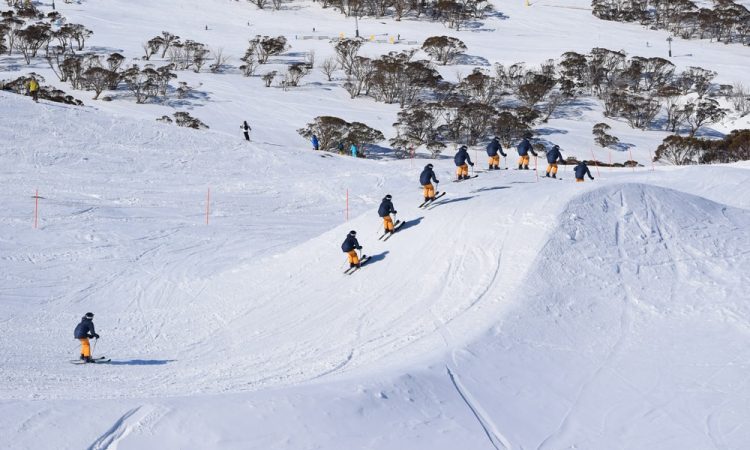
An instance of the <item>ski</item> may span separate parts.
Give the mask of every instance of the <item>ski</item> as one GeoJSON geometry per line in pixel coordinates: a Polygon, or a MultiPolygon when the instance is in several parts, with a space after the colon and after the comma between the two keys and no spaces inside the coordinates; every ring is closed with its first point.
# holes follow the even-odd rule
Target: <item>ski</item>
{"type": "MultiPolygon", "coordinates": [[[[403,225],[403,222],[401,220],[397,220],[394,224],[394,232],[403,225]]],[[[379,240],[383,240],[383,238],[387,236],[387,235],[392,232],[386,231],[377,239],[379,240]]]]}
{"type": "Polygon", "coordinates": [[[437,192],[434,198],[425,201],[417,207],[421,208],[425,207],[427,205],[431,202],[432,202],[445,195],[445,192],[437,192]]]}
{"type": "Polygon", "coordinates": [[[468,178],[460,179],[453,180],[453,182],[459,182],[464,181],[478,177],[478,175],[474,175],[470,176],[468,178]]]}
{"type": "Polygon", "coordinates": [[[386,233],[387,235],[388,236],[384,235],[385,236],[383,240],[384,241],[386,241],[394,234],[403,226],[405,222],[400,222],[400,223],[395,226],[394,225],[394,230],[392,232],[386,233]]]}
{"type": "Polygon", "coordinates": [[[369,256],[363,256],[358,265],[353,267],[351,267],[344,271],[344,274],[349,275],[353,274],[363,266],[369,261],[371,257],[369,256]]]}
{"type": "MultiPolygon", "coordinates": [[[[96,363],[106,363],[111,361],[111,359],[104,357],[106,356],[102,356],[100,357],[92,358],[92,360],[96,363]]],[[[69,361],[73,364],[91,364],[93,363],[88,363],[83,360],[79,359],[75,360],[71,360],[69,361]]]]}

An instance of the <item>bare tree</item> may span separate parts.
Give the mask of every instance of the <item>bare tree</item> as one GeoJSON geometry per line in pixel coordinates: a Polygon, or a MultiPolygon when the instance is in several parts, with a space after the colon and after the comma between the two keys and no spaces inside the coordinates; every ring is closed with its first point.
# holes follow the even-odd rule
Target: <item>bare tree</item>
{"type": "Polygon", "coordinates": [[[209,66],[209,70],[213,73],[218,73],[222,71],[225,65],[230,57],[224,54],[223,48],[219,48],[213,50],[212,54],[214,62],[209,66]]]}
{"type": "Polygon", "coordinates": [[[338,64],[335,58],[331,57],[327,57],[321,64],[320,69],[326,76],[328,81],[332,81],[332,76],[334,72],[338,69],[338,64]]]}

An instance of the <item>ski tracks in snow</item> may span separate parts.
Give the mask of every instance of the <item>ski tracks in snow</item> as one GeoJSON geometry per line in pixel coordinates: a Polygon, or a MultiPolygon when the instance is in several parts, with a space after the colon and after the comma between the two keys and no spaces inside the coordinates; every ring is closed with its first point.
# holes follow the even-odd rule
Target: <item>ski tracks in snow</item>
{"type": "Polygon", "coordinates": [[[119,444],[122,440],[135,431],[138,432],[149,429],[169,411],[165,406],[144,405],[132,409],[123,414],[106,432],[87,448],[87,450],[117,450],[119,444]]]}

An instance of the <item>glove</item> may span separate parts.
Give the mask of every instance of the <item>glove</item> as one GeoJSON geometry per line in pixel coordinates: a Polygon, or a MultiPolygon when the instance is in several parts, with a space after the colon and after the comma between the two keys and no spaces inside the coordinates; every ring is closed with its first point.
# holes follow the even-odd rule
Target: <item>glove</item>
{"type": "Polygon", "coordinates": [[[435,180],[435,183],[439,183],[439,180],[435,180]]]}
{"type": "Polygon", "coordinates": [[[594,177],[590,177],[591,180],[594,180],[594,177]]]}
{"type": "Polygon", "coordinates": [[[396,212],[394,209],[393,214],[397,214],[397,210],[396,212]]]}
{"type": "Polygon", "coordinates": [[[362,246],[359,246],[355,247],[355,249],[360,250],[362,249],[362,246]]]}
{"type": "Polygon", "coordinates": [[[474,164],[475,163],[469,163],[471,167],[472,166],[473,168],[474,164]]]}
{"type": "Polygon", "coordinates": [[[507,154],[503,153],[500,154],[504,157],[507,157],[507,154]]]}
{"type": "Polygon", "coordinates": [[[98,334],[94,333],[92,336],[92,338],[97,339],[99,339],[100,336],[98,334]]]}

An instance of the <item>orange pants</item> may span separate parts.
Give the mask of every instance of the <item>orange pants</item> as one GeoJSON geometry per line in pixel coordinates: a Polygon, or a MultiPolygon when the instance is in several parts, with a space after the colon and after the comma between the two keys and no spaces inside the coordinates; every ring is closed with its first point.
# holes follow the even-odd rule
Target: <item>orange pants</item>
{"type": "Polygon", "coordinates": [[[584,182],[584,179],[582,178],[576,178],[576,182],[584,182]]]}
{"type": "Polygon", "coordinates": [[[520,156],[518,161],[518,165],[527,166],[529,165],[529,156],[527,155],[523,155],[525,156],[520,156]]]}
{"type": "Polygon", "coordinates": [[[423,185],[423,190],[425,199],[426,198],[431,198],[435,196],[434,186],[430,183],[423,185]]]}
{"type": "Polygon", "coordinates": [[[358,256],[357,251],[353,249],[348,252],[347,251],[348,259],[349,263],[351,264],[355,264],[355,265],[359,263],[359,259],[358,256]]]}
{"type": "Polygon", "coordinates": [[[468,176],[468,164],[464,164],[462,165],[457,167],[457,176],[459,177],[464,176],[468,176]]]}
{"type": "Polygon", "coordinates": [[[392,219],[390,215],[383,217],[385,231],[393,231],[394,227],[394,225],[392,219]]]}
{"type": "Polygon", "coordinates": [[[90,343],[88,338],[82,338],[84,339],[79,339],[79,340],[81,344],[81,354],[85,357],[90,357],[91,355],[90,347],[90,343]]]}
{"type": "Polygon", "coordinates": [[[489,162],[488,162],[490,166],[499,166],[500,160],[500,156],[498,155],[493,156],[489,157],[489,162]]]}
{"type": "Polygon", "coordinates": [[[547,167],[547,173],[556,174],[558,171],[558,164],[556,163],[549,163],[547,167]]]}

